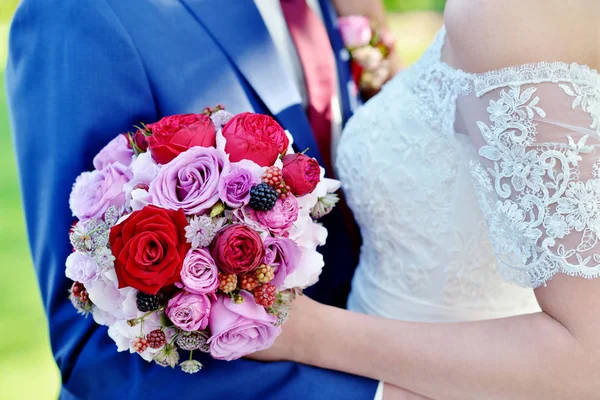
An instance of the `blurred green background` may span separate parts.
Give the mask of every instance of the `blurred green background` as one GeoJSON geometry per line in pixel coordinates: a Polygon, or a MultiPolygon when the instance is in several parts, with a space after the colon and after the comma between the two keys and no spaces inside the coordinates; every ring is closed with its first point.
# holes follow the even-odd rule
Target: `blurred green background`
{"type": "MultiPolygon", "coordinates": [[[[4,86],[4,69],[7,52],[7,42],[10,20],[19,0],[0,0],[0,207],[4,215],[0,221],[0,273],[0,400],[38,400],[53,399],[57,397],[59,385],[59,375],[53,361],[47,336],[47,326],[27,245],[23,214],[21,208],[16,169],[11,142],[4,86]]],[[[444,0],[386,0],[391,25],[398,38],[398,51],[407,66],[417,59],[440,26],[444,0]]]]}

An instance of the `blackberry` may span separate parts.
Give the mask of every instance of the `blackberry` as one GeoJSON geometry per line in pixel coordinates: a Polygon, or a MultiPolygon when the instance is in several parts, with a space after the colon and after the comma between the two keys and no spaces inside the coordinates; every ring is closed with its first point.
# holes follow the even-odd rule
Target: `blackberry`
{"type": "Polygon", "coordinates": [[[160,292],[155,295],[144,293],[139,291],[136,296],[136,302],[138,310],[142,312],[147,312],[154,311],[160,308],[163,304],[165,300],[164,294],[160,293],[160,292]]]}
{"type": "Polygon", "coordinates": [[[276,202],[279,197],[279,194],[276,189],[275,189],[266,183],[262,183],[258,185],[253,187],[250,192],[250,200],[249,204],[251,208],[257,211],[269,211],[274,208],[276,202]]]}

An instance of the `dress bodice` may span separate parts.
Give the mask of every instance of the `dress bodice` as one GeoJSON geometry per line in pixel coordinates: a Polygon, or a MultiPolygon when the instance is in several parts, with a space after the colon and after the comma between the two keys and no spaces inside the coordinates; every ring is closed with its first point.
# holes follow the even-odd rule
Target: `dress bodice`
{"type": "Polygon", "coordinates": [[[452,68],[440,60],[446,32],[442,29],[422,58],[410,68],[400,73],[374,98],[358,111],[348,124],[339,146],[336,166],[349,204],[361,229],[363,240],[360,263],[354,281],[348,308],[391,318],[427,321],[449,321],[486,319],[531,312],[538,309],[532,288],[542,285],[557,272],[594,278],[600,274],[600,258],[593,251],[600,233],[600,183],[595,145],[600,146],[600,77],[596,71],[575,64],[541,63],[479,74],[471,74],[452,68]],[[565,101],[556,101],[558,91],[565,101]]]}

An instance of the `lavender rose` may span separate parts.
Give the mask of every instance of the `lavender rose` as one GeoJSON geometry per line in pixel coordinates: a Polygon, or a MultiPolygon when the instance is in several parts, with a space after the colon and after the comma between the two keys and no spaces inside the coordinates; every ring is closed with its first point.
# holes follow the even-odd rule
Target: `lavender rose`
{"type": "Polygon", "coordinates": [[[281,236],[287,236],[288,231],[293,225],[298,218],[298,213],[299,209],[297,199],[293,196],[288,196],[284,199],[278,199],[273,209],[266,212],[255,212],[255,217],[258,222],[272,233],[281,236]]]}
{"type": "Polygon", "coordinates": [[[260,176],[262,171],[258,165],[248,160],[243,160],[236,163],[232,163],[223,172],[219,185],[219,195],[222,201],[232,208],[238,208],[248,204],[250,197],[250,191],[252,187],[258,184],[261,180],[260,176]]]}
{"type": "Polygon", "coordinates": [[[242,291],[241,295],[244,300],[242,304],[234,304],[229,297],[220,294],[213,306],[209,321],[209,326],[212,336],[208,342],[210,346],[210,353],[214,359],[231,361],[252,353],[266,349],[272,346],[276,338],[281,332],[281,328],[273,325],[278,321],[275,317],[267,313],[264,307],[257,305],[249,292],[242,291]]]}
{"type": "Polygon", "coordinates": [[[277,238],[267,237],[264,242],[265,246],[265,256],[262,262],[274,267],[274,278],[270,283],[278,287],[284,284],[285,278],[296,270],[301,256],[301,251],[298,245],[292,240],[285,238],[277,238]]]}
{"type": "Polygon", "coordinates": [[[218,275],[218,270],[216,265],[208,250],[204,249],[192,249],[187,254],[184,260],[180,275],[183,285],[176,283],[177,286],[183,286],[187,292],[197,294],[205,294],[214,293],[219,286],[218,275]]]}
{"type": "Polygon", "coordinates": [[[225,153],[215,148],[201,147],[193,147],[180,154],[170,162],[162,167],[157,176],[150,184],[150,192],[154,204],[173,210],[183,209],[186,215],[193,215],[200,214],[210,209],[219,199],[218,186],[221,174],[227,162],[225,153]]]}
{"type": "Polygon", "coordinates": [[[121,134],[112,140],[94,157],[93,162],[95,169],[100,170],[113,163],[118,162],[128,167],[131,164],[134,153],[130,147],[126,134],[121,134]]]}
{"type": "Polygon", "coordinates": [[[66,276],[73,281],[80,282],[86,285],[97,279],[100,273],[100,268],[94,259],[87,254],[77,251],[72,253],[67,257],[66,264],[66,276]]]}
{"type": "Polygon", "coordinates": [[[166,314],[175,326],[185,331],[191,332],[205,329],[208,325],[208,319],[211,312],[211,302],[208,296],[190,293],[182,291],[169,300],[166,310],[166,314]]]}
{"type": "Polygon", "coordinates": [[[131,171],[125,166],[119,163],[108,164],[103,170],[97,170],[82,173],[76,180],[70,195],[69,204],[74,216],[81,220],[85,220],[93,218],[102,218],[107,209],[111,206],[120,207],[125,204],[125,199],[124,186],[131,178],[131,171]]]}

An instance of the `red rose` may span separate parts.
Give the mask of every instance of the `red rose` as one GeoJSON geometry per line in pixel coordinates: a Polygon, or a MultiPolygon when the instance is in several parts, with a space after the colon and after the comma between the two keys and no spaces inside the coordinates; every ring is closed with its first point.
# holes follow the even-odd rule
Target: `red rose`
{"type": "Polygon", "coordinates": [[[180,210],[176,211],[163,209],[155,206],[149,205],[138,211],[134,211],[126,220],[111,228],[109,239],[113,254],[115,258],[115,269],[119,283],[119,288],[132,287],[145,293],[156,294],[162,287],[170,285],[180,280],[180,273],[185,256],[190,247],[185,238],[185,228],[188,224],[184,212],[180,210]]]}
{"type": "Polygon", "coordinates": [[[292,193],[297,196],[303,196],[312,192],[320,181],[320,177],[321,171],[318,162],[313,158],[311,158],[303,154],[294,154],[283,157],[283,167],[282,172],[285,183],[289,186],[292,193]]]}
{"type": "Polygon", "coordinates": [[[280,154],[285,154],[289,145],[289,141],[285,132],[281,126],[272,118],[266,115],[249,113],[243,113],[234,117],[223,127],[222,132],[227,142],[225,150],[230,156],[230,162],[236,162],[246,159],[253,161],[261,166],[269,166],[273,165],[280,154]]]}
{"type": "Polygon", "coordinates": [[[213,241],[210,248],[212,256],[218,267],[228,274],[241,274],[255,270],[262,262],[265,252],[262,240],[256,231],[244,225],[236,224],[221,230],[213,241]]]}
{"type": "Polygon", "coordinates": [[[155,123],[147,125],[147,128],[151,131],[152,135],[146,138],[153,157],[160,164],[166,164],[183,152],[194,146],[201,147],[214,147],[216,144],[216,130],[212,121],[209,116],[202,114],[179,114],[165,117],[155,123]]]}

